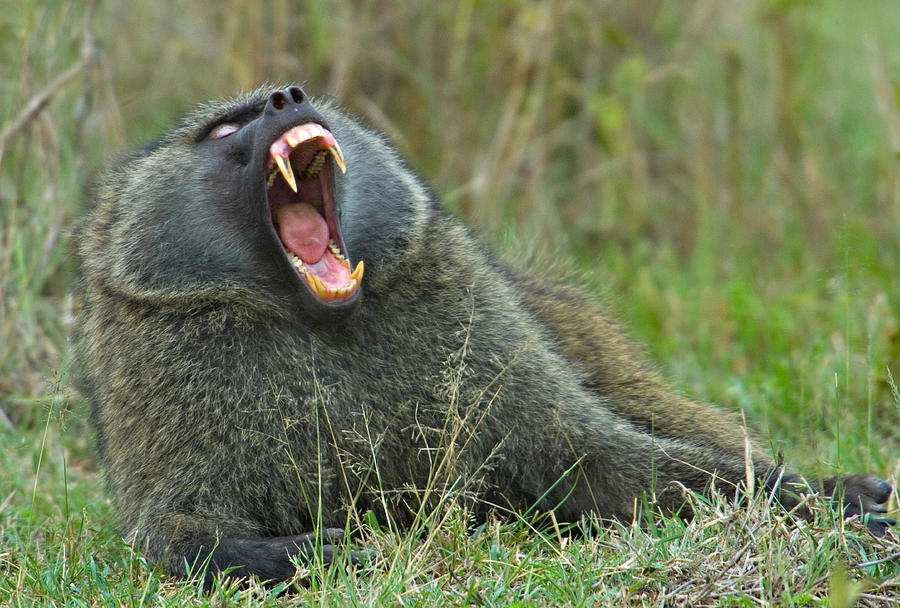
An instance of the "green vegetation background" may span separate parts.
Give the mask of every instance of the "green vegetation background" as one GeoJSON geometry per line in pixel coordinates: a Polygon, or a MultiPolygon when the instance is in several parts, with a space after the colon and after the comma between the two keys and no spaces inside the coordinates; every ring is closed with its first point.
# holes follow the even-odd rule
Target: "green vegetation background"
{"type": "Polygon", "coordinates": [[[70,385],[68,288],[73,272],[69,231],[84,206],[91,175],[104,160],[156,136],[196,102],[252,88],[263,81],[301,83],[311,94],[330,96],[391,138],[452,209],[513,258],[531,257],[576,275],[613,308],[682,391],[744,412],[798,468],[818,474],[860,470],[895,479],[900,473],[900,399],[893,378],[900,375],[900,4],[894,0],[690,0],[389,2],[263,1],[105,3],[7,0],[0,11],[0,602],[63,601],[72,573],[64,549],[99,555],[78,567],[108,569],[127,580],[129,563],[117,542],[92,451],[86,406],[70,385]]]}

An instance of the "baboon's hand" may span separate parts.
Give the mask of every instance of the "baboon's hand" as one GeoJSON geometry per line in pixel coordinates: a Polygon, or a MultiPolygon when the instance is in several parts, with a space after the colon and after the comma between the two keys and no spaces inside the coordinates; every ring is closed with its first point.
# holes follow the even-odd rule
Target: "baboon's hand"
{"type": "Polygon", "coordinates": [[[823,488],[825,494],[835,498],[840,497],[842,501],[843,513],[844,517],[858,516],[864,520],[869,530],[876,536],[883,536],[888,528],[897,524],[894,519],[882,515],[888,511],[883,505],[891,495],[892,489],[890,484],[874,475],[864,474],[859,474],[841,477],[835,477],[824,481],[823,488]]]}
{"type": "Polygon", "coordinates": [[[289,554],[296,554],[301,564],[309,563],[314,557],[320,547],[322,560],[325,565],[330,565],[341,552],[337,546],[343,540],[344,530],[336,528],[326,528],[319,531],[283,537],[284,540],[296,547],[296,551],[289,551],[289,554]]]}
{"type": "MultiPolygon", "coordinates": [[[[323,564],[329,565],[337,560],[345,550],[338,546],[342,542],[344,535],[344,530],[336,528],[327,528],[317,532],[301,534],[290,537],[299,550],[299,559],[301,563],[309,562],[316,550],[320,545],[323,564]]],[[[362,566],[371,561],[373,555],[368,551],[354,551],[348,551],[350,563],[354,566],[362,566]]]]}
{"type": "MultiPolygon", "coordinates": [[[[335,528],[325,528],[320,531],[279,537],[242,537],[220,538],[211,558],[211,563],[204,579],[204,586],[208,589],[217,572],[227,572],[227,576],[234,578],[245,578],[253,575],[268,584],[289,580],[296,575],[296,564],[310,566],[320,559],[326,567],[337,561],[344,550],[340,547],[344,534],[343,530],[335,528]]],[[[355,566],[361,565],[369,557],[352,550],[349,554],[349,561],[355,566]]],[[[186,555],[195,555],[203,549],[187,550],[186,555]]],[[[185,557],[177,557],[182,563],[185,557]]]]}

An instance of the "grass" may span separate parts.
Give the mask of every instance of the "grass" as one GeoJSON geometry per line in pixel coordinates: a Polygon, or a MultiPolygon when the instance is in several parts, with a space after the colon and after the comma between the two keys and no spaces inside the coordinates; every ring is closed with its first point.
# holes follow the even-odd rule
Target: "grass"
{"type": "Polygon", "coordinates": [[[868,470],[895,481],[900,474],[900,402],[895,379],[900,378],[900,54],[900,6],[891,0],[866,0],[865,7],[836,0],[557,2],[345,3],[228,0],[209,9],[167,1],[131,7],[107,3],[11,0],[0,17],[0,446],[0,605],[281,605],[286,602],[349,604],[808,606],[890,605],[900,594],[896,538],[879,544],[821,510],[816,525],[795,527],[757,501],[696,503],[693,523],[664,518],[647,527],[586,525],[584,536],[557,535],[550,521],[472,522],[453,503],[411,534],[368,529],[363,540],[376,554],[371,574],[330,568],[288,600],[259,588],[222,588],[207,596],[158,574],[118,539],[94,459],[85,405],[69,385],[69,230],[84,204],[84,188],[102,159],[159,133],[194,103],[268,81],[302,80],[309,92],[329,94],[389,136],[452,208],[502,250],[571,268],[614,310],[684,392],[746,412],[798,468],[816,474],[868,470]],[[31,116],[29,102],[47,101],[31,116]]]}

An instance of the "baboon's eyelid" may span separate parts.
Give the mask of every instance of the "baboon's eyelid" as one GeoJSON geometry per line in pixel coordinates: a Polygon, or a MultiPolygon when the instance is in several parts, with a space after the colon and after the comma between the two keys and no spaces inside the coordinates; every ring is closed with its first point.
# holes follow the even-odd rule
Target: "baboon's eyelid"
{"type": "Polygon", "coordinates": [[[238,123],[232,122],[227,122],[215,126],[210,132],[208,136],[211,139],[218,139],[226,137],[239,130],[242,126],[238,123]]]}
{"type": "Polygon", "coordinates": [[[214,138],[213,131],[219,127],[228,124],[232,124],[236,125],[238,130],[255,118],[261,112],[261,108],[254,105],[244,105],[230,111],[212,119],[205,124],[198,132],[196,141],[201,141],[205,139],[214,138]]]}

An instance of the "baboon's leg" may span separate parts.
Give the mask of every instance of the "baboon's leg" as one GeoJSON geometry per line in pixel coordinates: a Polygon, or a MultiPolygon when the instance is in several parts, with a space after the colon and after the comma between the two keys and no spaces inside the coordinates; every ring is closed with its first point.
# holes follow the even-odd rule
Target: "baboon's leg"
{"type": "MultiPolygon", "coordinates": [[[[685,456],[698,459],[693,464],[711,460],[718,463],[718,474],[731,481],[740,481],[746,458],[746,440],[748,433],[736,416],[712,405],[695,402],[676,394],[645,362],[643,355],[626,337],[615,322],[582,292],[565,284],[542,282],[529,277],[513,276],[522,287],[523,302],[546,326],[564,356],[586,374],[586,385],[603,397],[605,406],[655,437],[661,446],[671,442],[670,450],[678,451],[676,446],[690,446],[685,456]]],[[[784,506],[791,509],[799,505],[797,489],[819,491],[827,497],[841,496],[844,516],[868,515],[867,525],[874,534],[882,535],[887,527],[895,524],[894,520],[881,516],[887,510],[881,506],[891,495],[891,485],[873,475],[855,475],[831,478],[822,483],[808,482],[797,474],[786,474],[780,480],[778,496],[784,506]]],[[[779,471],[771,454],[755,441],[751,441],[750,452],[754,468],[762,486],[771,491],[779,480],[779,471]]]]}
{"type": "MultiPolygon", "coordinates": [[[[556,422],[534,442],[534,452],[541,455],[542,467],[520,467],[521,474],[528,475],[530,470],[547,477],[533,484],[537,487],[551,487],[564,471],[569,471],[566,479],[557,485],[542,508],[561,506],[556,511],[566,520],[577,519],[583,513],[594,512],[602,516],[630,520],[645,499],[657,500],[676,483],[696,491],[706,491],[717,478],[716,487],[727,492],[747,478],[744,457],[724,451],[712,442],[653,435],[608,408],[605,400],[587,395],[585,401],[560,402],[556,422]]],[[[678,504],[663,504],[669,510],[677,510],[678,504]]]]}
{"type": "MultiPolygon", "coordinates": [[[[522,288],[523,302],[545,325],[563,355],[577,368],[586,374],[585,384],[604,398],[604,405],[640,428],[657,437],[666,437],[716,446],[731,457],[744,461],[746,432],[737,416],[712,405],[700,403],[684,398],[673,391],[647,363],[643,353],[628,340],[618,325],[597,305],[579,290],[565,284],[544,282],[535,279],[516,277],[522,288]]],[[[752,460],[762,474],[774,464],[770,454],[751,441],[752,460]]]]}

